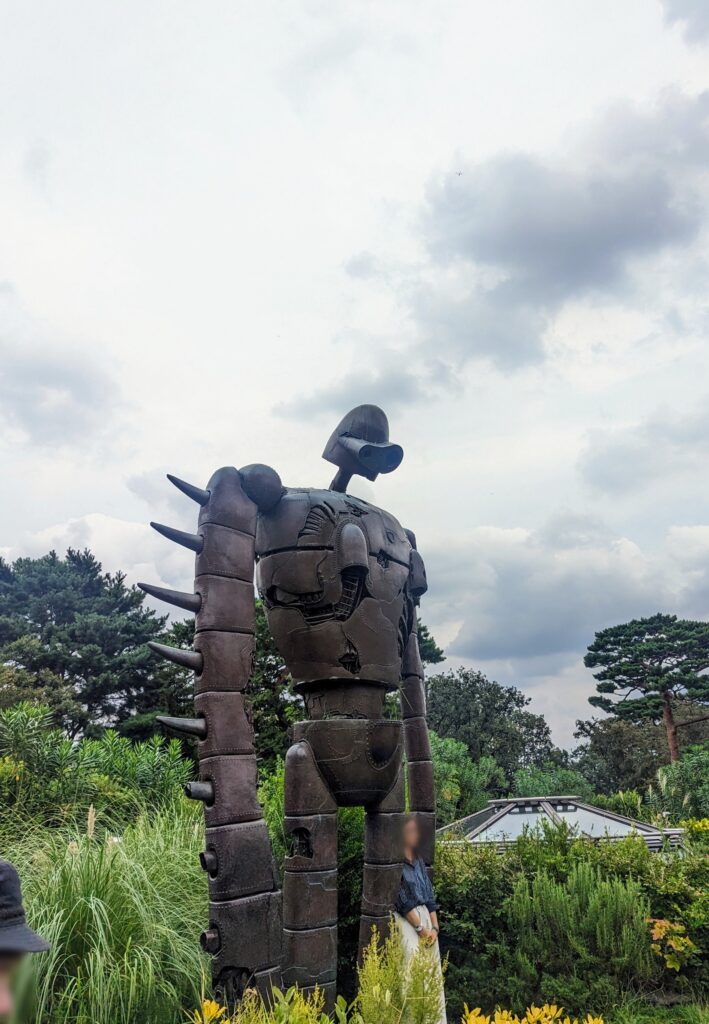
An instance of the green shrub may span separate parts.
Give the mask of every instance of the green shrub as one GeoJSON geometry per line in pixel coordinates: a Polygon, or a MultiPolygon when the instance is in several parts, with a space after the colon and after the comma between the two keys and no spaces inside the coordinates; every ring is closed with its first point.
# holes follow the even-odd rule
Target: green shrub
{"type": "Polygon", "coordinates": [[[603,1010],[618,1002],[622,993],[642,984],[652,972],[648,934],[649,906],[637,882],[603,878],[597,868],[581,863],[574,866],[564,882],[559,882],[543,871],[538,873],[531,882],[524,878],[517,879],[512,897],[507,902],[508,932],[515,940],[511,955],[505,958],[509,979],[509,1002],[521,1008],[530,997],[543,1002],[554,1002],[578,1013],[586,1006],[595,1011],[603,1010]]]}
{"type": "Polygon", "coordinates": [[[637,821],[655,822],[657,815],[645,802],[641,793],[636,790],[625,790],[607,796],[601,795],[594,795],[589,801],[594,805],[620,815],[632,818],[637,821]]]}
{"type": "Polygon", "coordinates": [[[656,784],[650,789],[649,802],[652,808],[668,816],[671,821],[676,822],[689,817],[700,818],[709,817],[709,744],[687,748],[680,760],[659,769],[656,784]]]}
{"type": "Polygon", "coordinates": [[[23,818],[37,817],[44,824],[60,825],[85,816],[91,804],[117,825],[126,822],[146,808],[156,808],[174,799],[175,793],[191,776],[191,764],[183,758],[179,742],[156,737],[137,743],[108,730],[99,739],[72,740],[53,726],[48,708],[24,702],[0,711],[0,804],[5,812],[23,818]]]}
{"type": "MultiPolygon", "coordinates": [[[[709,987],[709,858],[699,849],[652,854],[641,837],[631,836],[617,842],[572,838],[567,828],[550,826],[535,834],[524,834],[505,852],[464,842],[438,843],[436,885],[441,908],[442,944],[449,957],[447,992],[451,1020],[460,1015],[464,1001],[492,1010],[496,1004],[523,1007],[531,999],[556,1001],[575,1013],[605,1007],[638,990],[662,992],[664,998],[706,997],[709,987]],[[625,910],[640,906],[645,917],[667,921],[681,928],[700,953],[687,959],[678,973],[652,954],[649,922],[643,925],[644,956],[640,956],[637,945],[622,946],[607,960],[600,940],[581,931],[569,941],[558,939],[558,922],[538,920],[540,946],[527,942],[528,935],[512,912],[525,891],[533,908],[532,896],[544,885],[549,896],[549,912],[583,906],[583,872],[592,872],[598,880],[598,892],[605,903],[596,909],[605,916],[615,914],[613,899],[625,910]]],[[[633,910],[634,933],[637,942],[637,914],[633,910]]]]}
{"type": "Polygon", "coordinates": [[[484,807],[490,799],[503,795],[507,791],[504,773],[492,756],[481,756],[477,761],[473,761],[466,745],[456,739],[440,737],[432,730],[430,736],[437,801],[437,816],[439,825],[447,824],[484,807]]]}

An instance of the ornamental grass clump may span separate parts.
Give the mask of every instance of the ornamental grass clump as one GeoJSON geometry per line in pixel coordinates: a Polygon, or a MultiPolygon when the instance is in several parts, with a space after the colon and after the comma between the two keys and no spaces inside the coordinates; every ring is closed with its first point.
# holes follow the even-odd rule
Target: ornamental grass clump
{"type": "Polygon", "coordinates": [[[36,829],[31,836],[3,841],[3,854],[18,866],[33,926],[51,943],[50,953],[26,959],[20,981],[18,1019],[24,1024],[172,1024],[181,1018],[185,1006],[196,1005],[208,982],[208,961],[198,948],[199,923],[208,915],[204,881],[197,857],[204,841],[201,818],[186,801],[179,801],[171,811],[140,819],[117,836],[101,827],[101,817],[91,813],[82,832],[59,829],[36,829]]]}

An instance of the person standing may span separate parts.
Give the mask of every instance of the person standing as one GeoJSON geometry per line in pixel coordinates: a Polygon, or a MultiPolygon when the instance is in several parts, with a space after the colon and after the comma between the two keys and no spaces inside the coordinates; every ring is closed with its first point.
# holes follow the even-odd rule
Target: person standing
{"type": "Polygon", "coordinates": [[[0,1020],[8,1019],[13,1009],[12,986],[12,978],[20,961],[26,954],[46,951],[50,948],[49,944],[28,926],[22,899],[20,879],[15,867],[8,861],[0,860],[0,1020]]]}
{"type": "Polygon", "coordinates": [[[395,906],[395,917],[402,936],[405,957],[408,964],[422,942],[432,947],[439,969],[441,992],[441,1014],[438,1024],[446,1024],[445,1002],[443,998],[443,980],[440,968],[440,953],[438,939],[440,930],[437,904],[432,884],[423,859],[419,856],[420,832],[416,814],[406,815],[403,828],[403,840],[404,860],[400,890],[395,906]]]}

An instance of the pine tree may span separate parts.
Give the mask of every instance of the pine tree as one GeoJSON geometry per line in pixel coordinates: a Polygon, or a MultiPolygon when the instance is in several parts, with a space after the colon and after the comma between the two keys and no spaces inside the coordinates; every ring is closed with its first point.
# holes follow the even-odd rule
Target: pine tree
{"type": "Polygon", "coordinates": [[[107,574],[90,551],[69,549],[63,559],[53,551],[39,558],[20,558],[12,565],[0,560],[0,664],[4,670],[0,682],[19,696],[49,704],[57,721],[71,737],[122,721],[135,712],[143,692],[150,685],[155,670],[154,661],[145,643],[161,634],[166,619],[144,606],[144,595],[134,586],[126,586],[124,573],[107,574]]]}
{"type": "Polygon", "coordinates": [[[620,719],[638,722],[645,720],[662,721],[666,732],[671,762],[677,761],[680,757],[678,734],[680,728],[709,718],[709,713],[678,721],[677,710],[690,703],[709,707],[709,676],[704,674],[709,667],[709,623],[679,619],[675,615],[657,614],[649,618],[639,619],[600,631],[588,649],[584,662],[587,667],[596,668],[597,694],[588,699],[591,704],[620,719]]]}

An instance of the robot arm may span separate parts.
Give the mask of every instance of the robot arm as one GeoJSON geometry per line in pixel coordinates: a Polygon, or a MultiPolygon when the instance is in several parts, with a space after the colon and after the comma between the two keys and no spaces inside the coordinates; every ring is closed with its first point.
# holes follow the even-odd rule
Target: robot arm
{"type": "Polygon", "coordinates": [[[251,465],[240,471],[228,466],[215,472],[205,490],[170,476],[171,482],[199,505],[197,533],[191,534],[154,523],[153,527],[164,536],[196,552],[194,594],[141,584],[143,591],[195,614],[194,652],[150,643],[155,653],[195,671],[195,718],[159,718],[166,728],[198,740],[199,779],[186,787],[187,796],[204,802],[207,844],[200,860],[209,880],[210,922],[202,937],[203,948],[214,956],[213,969],[215,988],[225,1003],[233,1004],[249,984],[267,992],[272,983],[280,983],[281,935],[281,894],[267,829],[257,795],[257,767],[250,704],[245,697],[255,645],[254,563],[257,514],[274,507],[284,492],[278,474],[267,466],[251,465]]]}
{"type": "Polygon", "coordinates": [[[411,630],[402,662],[401,700],[407,768],[409,807],[418,816],[422,842],[422,855],[428,867],[433,863],[435,836],[435,793],[430,742],[427,725],[423,667],[420,656],[417,631],[418,625],[416,608],[427,587],[424,563],[416,548],[416,537],[411,531],[406,531],[412,545],[410,565],[409,592],[413,604],[411,630]]]}

